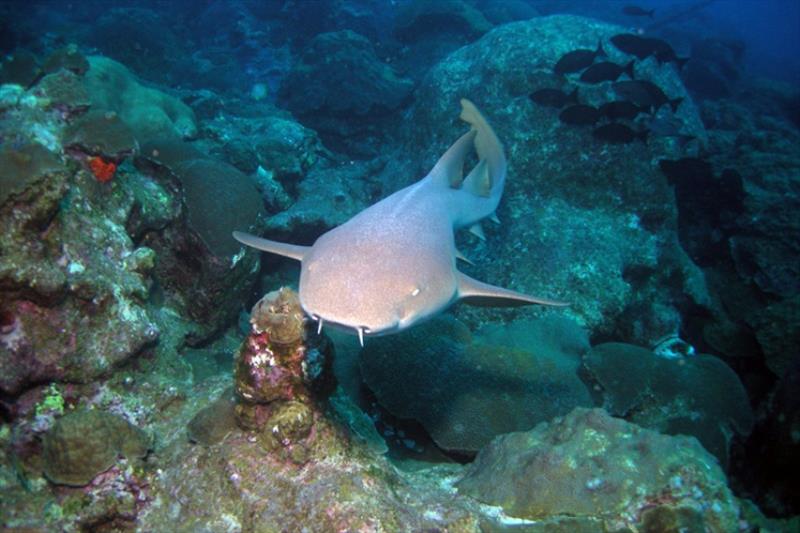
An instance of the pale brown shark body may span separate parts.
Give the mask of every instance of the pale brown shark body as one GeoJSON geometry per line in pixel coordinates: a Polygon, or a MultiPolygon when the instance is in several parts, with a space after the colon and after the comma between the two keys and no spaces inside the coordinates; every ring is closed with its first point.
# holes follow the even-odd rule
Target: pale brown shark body
{"type": "Polygon", "coordinates": [[[245,245],[301,261],[299,292],[302,308],[320,324],[331,324],[357,334],[363,345],[363,335],[382,335],[397,332],[438,314],[457,301],[486,305],[509,306],[536,304],[561,306],[565,303],[530,296],[477,281],[458,271],[454,231],[466,227],[476,228],[478,221],[494,214],[502,194],[507,165],[502,146],[489,124],[471,102],[463,99],[461,118],[473,127],[461,137],[445,153],[426,177],[367,208],[345,223],[325,233],[311,247],[286,244],[234,231],[234,237],[245,245]],[[474,146],[480,160],[467,177],[463,176],[464,159],[474,146]]]}

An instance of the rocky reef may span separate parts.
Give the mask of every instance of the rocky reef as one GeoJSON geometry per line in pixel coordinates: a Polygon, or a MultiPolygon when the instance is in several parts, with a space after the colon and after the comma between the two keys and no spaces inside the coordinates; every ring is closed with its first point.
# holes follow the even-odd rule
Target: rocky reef
{"type": "Polygon", "coordinates": [[[624,27],[574,15],[539,16],[559,4],[510,0],[259,2],[205,3],[189,16],[179,5],[127,8],[86,1],[87,16],[13,2],[0,5],[0,335],[0,529],[15,531],[712,531],[796,531],[799,500],[792,468],[798,464],[798,217],[797,91],[769,80],[746,79],[737,46],[710,38],[694,41],[691,58],[635,57],[614,45],[624,27]],[[297,264],[241,247],[230,235],[236,229],[304,246],[391,193],[419,179],[465,129],[453,116],[465,96],[483,110],[503,143],[510,167],[497,216],[474,235],[458,234],[459,270],[496,285],[571,303],[566,309],[531,307],[501,310],[460,306],[400,334],[367,338],[365,344],[305,317],[296,291],[297,264]],[[620,74],[619,80],[593,82],[579,72],[556,72],[559,61],[577,49],[620,74]],[[623,124],[599,112],[632,88],[649,91],[623,124]]]}

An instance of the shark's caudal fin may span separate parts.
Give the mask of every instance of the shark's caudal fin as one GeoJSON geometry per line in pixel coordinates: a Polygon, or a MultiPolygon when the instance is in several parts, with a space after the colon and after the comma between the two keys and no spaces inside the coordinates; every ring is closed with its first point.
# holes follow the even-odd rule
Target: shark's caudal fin
{"type": "Polygon", "coordinates": [[[553,306],[568,307],[569,303],[552,300],[529,296],[521,293],[483,283],[459,272],[458,277],[458,300],[474,305],[508,307],[537,304],[553,306]]]}
{"type": "Polygon", "coordinates": [[[273,241],[257,237],[253,235],[244,232],[234,231],[233,236],[236,240],[245,245],[264,251],[301,261],[310,247],[306,246],[295,245],[273,241]]]}
{"type": "Polygon", "coordinates": [[[478,157],[481,162],[485,161],[486,169],[480,169],[472,175],[475,183],[466,184],[469,179],[465,180],[465,185],[469,185],[474,192],[481,192],[481,196],[497,195],[498,199],[502,191],[505,178],[507,165],[502,145],[491,126],[472,102],[466,99],[460,101],[462,108],[460,118],[471,125],[476,132],[474,144],[478,157]]]}

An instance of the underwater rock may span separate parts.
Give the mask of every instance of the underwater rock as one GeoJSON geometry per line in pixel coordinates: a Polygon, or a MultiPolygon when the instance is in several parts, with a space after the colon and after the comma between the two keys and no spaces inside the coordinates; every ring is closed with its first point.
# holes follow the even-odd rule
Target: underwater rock
{"type": "MultiPolygon", "coordinates": [[[[458,246],[478,266],[464,272],[490,282],[528,293],[544,295],[571,303],[566,313],[587,328],[591,336],[608,335],[645,345],[680,328],[679,299],[704,308],[712,306],[701,271],[693,265],[674,238],[678,218],[672,192],[665,178],[651,163],[653,154],[681,154],[681,149],[673,139],[652,139],[648,142],[613,145],[592,142],[591,130],[558,124],[558,111],[537,105],[526,98],[535,88],[552,87],[552,68],[564,54],[577,49],[595,50],[600,42],[612,62],[623,63],[628,59],[608,42],[622,28],[578,16],[556,15],[507,24],[490,31],[479,40],[455,51],[430,70],[415,93],[417,98],[400,130],[400,152],[418,157],[389,163],[380,175],[384,194],[402,187],[434,162],[442,146],[429,140],[446,138],[442,131],[452,123],[449,113],[462,95],[470,95],[491,119],[510,157],[504,198],[497,211],[501,226],[486,225],[486,244],[474,244],[465,238],[458,246]]],[[[674,70],[639,64],[636,75],[661,87],[671,98],[686,97],[686,91],[674,70]]],[[[687,98],[675,113],[684,124],[684,133],[707,139],[695,106],[687,98]]],[[[586,85],[579,90],[582,103],[596,107],[612,99],[607,87],[586,85]]],[[[462,308],[455,313],[472,325],[487,319],[481,310],[462,308]]],[[[531,310],[509,311],[510,316],[530,316],[531,310]]]]}
{"type": "Polygon", "coordinates": [[[144,144],[134,162],[137,168],[153,180],[163,193],[155,195],[165,203],[160,219],[167,224],[162,230],[145,232],[143,243],[154,250],[159,258],[153,273],[175,308],[198,323],[199,328],[192,332],[189,342],[198,343],[233,322],[256,277],[259,254],[248,251],[240,253],[241,247],[231,236],[232,231],[247,227],[259,227],[263,209],[260,195],[252,179],[226,163],[204,157],[190,144],[174,139],[163,139],[144,144]]]}
{"type": "Polygon", "coordinates": [[[413,89],[413,82],[398,75],[392,67],[378,58],[372,45],[365,37],[348,30],[318,34],[308,45],[281,84],[279,98],[302,122],[318,132],[326,144],[334,148],[346,143],[355,145],[354,137],[365,136],[366,131],[380,135],[381,119],[388,119],[387,115],[402,105],[413,89]]]}
{"type": "Polygon", "coordinates": [[[228,434],[236,429],[235,403],[231,390],[224,392],[220,397],[195,415],[187,426],[188,436],[191,441],[207,446],[213,445],[223,441],[228,434]]]}
{"type": "Polygon", "coordinates": [[[210,159],[194,159],[180,163],[175,171],[183,188],[183,196],[186,207],[188,224],[196,232],[213,255],[221,257],[235,255],[241,247],[231,239],[231,234],[234,230],[253,226],[263,211],[259,195],[252,180],[232,166],[222,162],[210,159]]]}
{"type": "Polygon", "coordinates": [[[717,218],[708,215],[711,198],[699,205],[695,198],[686,194],[677,196],[682,220],[682,241],[687,249],[717,252],[703,256],[706,277],[721,303],[726,321],[710,322],[704,326],[704,338],[717,350],[731,357],[763,357],[764,364],[779,377],[797,356],[798,328],[796,318],[796,300],[800,291],[800,220],[796,215],[800,206],[800,193],[796,178],[800,169],[800,132],[785,114],[783,104],[788,96],[797,93],[795,89],[775,83],[753,80],[737,100],[703,101],[702,108],[713,149],[709,154],[709,163],[719,173],[718,184],[727,188],[714,196],[714,212],[725,215],[717,218]],[[728,193],[732,184],[736,184],[735,197],[728,193]]]}
{"type": "Polygon", "coordinates": [[[456,483],[459,493],[469,495],[486,504],[500,506],[509,515],[538,521],[569,520],[567,530],[642,530],[646,524],[657,528],[652,531],[664,531],[658,526],[672,523],[720,533],[738,530],[740,505],[727,486],[725,476],[714,459],[692,437],[666,436],[609,416],[604,410],[578,408],[562,418],[539,425],[531,431],[500,436],[482,450],[463,478],[456,483]]]}
{"type": "Polygon", "coordinates": [[[280,95],[292,112],[302,116],[312,114],[348,114],[352,118],[383,113],[398,107],[411,91],[412,83],[408,80],[399,77],[389,65],[379,60],[370,42],[362,36],[349,30],[320,34],[312,40],[282,85],[280,95]]]}
{"type": "Polygon", "coordinates": [[[375,394],[380,404],[397,417],[418,419],[441,449],[473,454],[498,434],[529,429],[539,423],[567,413],[576,407],[592,405],[588,391],[577,375],[581,355],[589,349],[586,333],[568,319],[549,317],[535,321],[519,321],[506,326],[486,326],[472,336],[465,326],[452,318],[438,318],[399,334],[369,340],[360,355],[359,363],[364,381],[375,394]]]}
{"type": "Polygon", "coordinates": [[[397,13],[395,21],[394,34],[402,41],[411,43],[429,38],[431,34],[452,33],[459,33],[472,40],[481,36],[491,29],[492,25],[481,12],[469,3],[462,0],[442,0],[434,2],[423,0],[413,0],[401,5],[397,13]]]}
{"type": "Polygon", "coordinates": [[[255,305],[251,313],[251,333],[242,344],[236,357],[234,367],[235,392],[237,397],[236,420],[243,429],[257,432],[260,446],[267,452],[274,452],[296,464],[302,464],[309,460],[309,447],[314,445],[314,439],[310,437],[311,429],[322,416],[317,403],[331,393],[335,384],[332,370],[333,360],[333,345],[327,338],[310,330],[301,307],[297,293],[286,287],[267,294],[255,305]]]}
{"type": "Polygon", "coordinates": [[[186,48],[175,32],[176,28],[156,11],[144,8],[107,6],[98,17],[85,27],[85,40],[88,45],[93,46],[103,54],[125,65],[144,79],[175,84],[182,82],[179,74],[188,74],[185,69],[177,68],[190,62],[193,50],[186,48]]]}
{"type": "Polygon", "coordinates": [[[310,435],[290,453],[282,454],[283,445],[271,448],[277,441],[270,431],[253,436],[243,432],[232,432],[221,446],[204,447],[187,445],[173,450],[172,459],[161,466],[163,473],[151,491],[154,498],[161,501],[179,501],[179,505],[150,505],[137,522],[139,528],[155,531],[170,530],[177,522],[188,531],[227,531],[231,529],[246,531],[446,531],[478,533],[482,518],[475,505],[463,498],[454,498],[452,490],[442,488],[462,468],[457,465],[443,465],[414,473],[403,473],[382,456],[374,454],[357,442],[349,440],[342,430],[322,417],[316,419],[310,435]]]}
{"type": "Polygon", "coordinates": [[[338,164],[324,159],[314,166],[296,187],[297,200],[285,210],[274,215],[268,219],[266,224],[271,238],[306,241],[310,244],[323,232],[345,222],[373,203],[380,186],[374,177],[385,166],[381,159],[367,162],[355,161],[338,164]]]}
{"type": "Polygon", "coordinates": [[[45,435],[43,441],[43,466],[45,475],[52,483],[60,485],[79,486],[87,485],[96,475],[109,469],[116,461],[118,456],[122,455],[130,461],[145,457],[150,446],[150,439],[144,432],[118,416],[95,410],[82,410],[72,412],[58,419],[56,423],[45,435]]]}
{"type": "Polygon", "coordinates": [[[269,117],[258,127],[263,128],[263,132],[254,139],[259,164],[266,169],[273,171],[277,180],[288,188],[295,188],[297,183],[309,170],[316,163],[318,156],[322,149],[320,142],[315,132],[292,120],[276,117],[269,117]]]}
{"type": "Polygon", "coordinates": [[[619,343],[606,343],[593,347],[583,360],[589,374],[600,386],[605,406],[612,415],[624,417],[634,423],[669,434],[687,434],[695,436],[709,452],[716,456],[723,467],[727,467],[730,439],[735,434],[746,438],[753,429],[754,417],[746,392],[737,375],[722,360],[710,355],[702,354],[671,358],[661,357],[647,349],[619,343]]]}
{"type": "MultiPolygon", "coordinates": [[[[4,195],[0,211],[0,308],[4,325],[0,340],[0,391],[13,397],[31,384],[52,381],[88,382],[110,372],[114,367],[157,339],[159,332],[142,305],[149,291],[148,249],[134,247],[123,227],[133,202],[126,188],[99,189],[96,176],[62,163],[58,157],[39,145],[25,144],[16,149],[10,144],[0,152],[0,178],[4,195]]],[[[59,125],[47,121],[35,123],[44,137],[59,135],[59,125]]],[[[21,106],[10,111],[25,120],[25,113],[35,116],[41,109],[21,106]]]]}
{"type": "Polygon", "coordinates": [[[143,86],[132,73],[123,65],[111,59],[101,56],[89,56],[90,68],[85,77],[85,84],[91,98],[93,110],[116,113],[131,129],[140,144],[159,138],[194,138],[197,134],[197,125],[193,111],[179,99],[150,87],[143,86]]]}

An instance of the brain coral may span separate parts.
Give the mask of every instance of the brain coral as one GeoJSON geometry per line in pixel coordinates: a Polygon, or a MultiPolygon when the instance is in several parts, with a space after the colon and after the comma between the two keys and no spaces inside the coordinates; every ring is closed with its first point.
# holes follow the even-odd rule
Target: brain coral
{"type": "Polygon", "coordinates": [[[694,436],[726,466],[729,442],[733,433],[748,435],[754,423],[753,413],[746,393],[737,375],[721,359],[705,354],[675,359],[661,357],[646,349],[624,343],[605,343],[594,347],[585,357],[584,364],[590,374],[602,388],[605,406],[612,414],[624,417],[645,427],[657,429],[670,434],[686,434],[694,436]]]}
{"type": "Polygon", "coordinates": [[[91,98],[93,109],[116,112],[133,131],[139,143],[158,138],[191,138],[197,134],[196,120],[192,110],[177,98],[141,84],[125,66],[111,59],[100,56],[89,56],[90,69],[85,76],[86,87],[91,98]]]}
{"type": "Polygon", "coordinates": [[[528,429],[541,422],[567,413],[575,407],[591,405],[589,393],[576,374],[582,354],[589,348],[585,332],[568,319],[553,318],[517,322],[507,326],[488,326],[479,331],[473,339],[465,326],[452,318],[442,317],[400,334],[370,340],[361,354],[360,365],[364,379],[384,407],[398,417],[418,419],[438,445],[447,450],[474,453],[498,434],[528,429]]]}
{"type": "Polygon", "coordinates": [[[44,473],[51,482],[62,485],[81,486],[88,484],[95,476],[111,467],[119,454],[131,459],[145,457],[151,442],[145,433],[118,416],[95,410],[82,410],[70,413],[59,419],[56,423],[45,435],[43,442],[43,453],[44,473]]]}
{"type": "Polygon", "coordinates": [[[130,128],[115,112],[92,110],[79,120],[69,125],[65,131],[63,143],[65,147],[77,148],[86,153],[107,156],[114,159],[120,159],[133,153],[137,147],[137,142],[130,128]]]}

